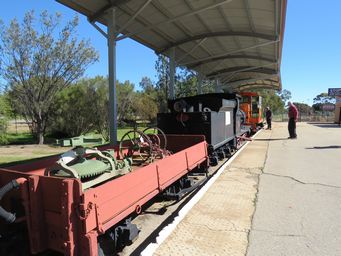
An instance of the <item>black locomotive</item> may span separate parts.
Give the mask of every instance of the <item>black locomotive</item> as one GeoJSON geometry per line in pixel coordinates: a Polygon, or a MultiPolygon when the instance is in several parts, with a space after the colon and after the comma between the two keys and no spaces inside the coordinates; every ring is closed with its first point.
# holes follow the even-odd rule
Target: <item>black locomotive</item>
{"type": "Polygon", "coordinates": [[[239,107],[239,103],[242,97],[234,93],[212,93],[210,94],[205,94],[189,97],[180,98],[168,101],[168,107],[171,113],[159,113],[157,117],[158,127],[167,134],[201,134],[205,135],[208,146],[208,150],[210,158],[210,165],[216,165],[220,159],[230,156],[233,151],[238,147],[238,138],[250,133],[251,127],[244,125],[245,121],[245,113],[239,107]]]}

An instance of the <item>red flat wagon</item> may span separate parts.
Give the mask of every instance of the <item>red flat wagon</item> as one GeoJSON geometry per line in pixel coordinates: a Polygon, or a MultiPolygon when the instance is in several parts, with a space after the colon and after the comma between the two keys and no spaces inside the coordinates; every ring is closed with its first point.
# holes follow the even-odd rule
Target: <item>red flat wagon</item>
{"type": "MultiPolygon", "coordinates": [[[[1,201],[2,210],[16,213],[16,221],[10,225],[1,219],[0,231],[4,234],[9,230],[14,230],[16,225],[24,226],[25,234],[29,242],[29,252],[35,254],[49,250],[57,251],[66,255],[98,255],[98,245],[99,237],[134,212],[139,213],[143,205],[185,175],[191,172],[199,166],[207,166],[208,157],[207,152],[207,146],[204,136],[186,135],[167,135],[168,148],[173,154],[142,167],[138,168],[127,174],[90,188],[83,191],[81,181],[74,178],[65,178],[44,176],[44,170],[58,160],[58,155],[48,158],[0,169],[0,186],[2,187],[12,181],[18,185],[19,189],[8,192],[1,201]]],[[[6,243],[1,244],[3,254],[13,245],[6,243]]]]}

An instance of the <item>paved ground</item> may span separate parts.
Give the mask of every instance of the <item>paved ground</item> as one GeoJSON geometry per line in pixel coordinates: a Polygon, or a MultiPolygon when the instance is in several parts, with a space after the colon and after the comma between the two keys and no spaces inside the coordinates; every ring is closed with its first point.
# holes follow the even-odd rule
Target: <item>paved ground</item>
{"type": "Polygon", "coordinates": [[[286,123],[275,123],[272,131],[266,130],[262,131],[221,175],[203,197],[191,210],[175,229],[173,233],[163,242],[154,255],[228,255],[267,256],[285,255],[289,256],[316,255],[341,255],[341,170],[340,166],[341,144],[341,128],[331,124],[314,124],[298,123],[298,140],[288,140],[287,127],[286,123]]]}
{"type": "Polygon", "coordinates": [[[272,132],[266,163],[260,178],[259,190],[250,238],[250,242],[247,255],[251,256],[284,255],[292,256],[297,255],[341,255],[341,169],[340,165],[341,155],[341,128],[335,125],[321,124],[314,125],[303,123],[298,125],[298,140],[281,139],[287,137],[286,124],[275,124],[275,128],[272,132]]]}
{"type": "Polygon", "coordinates": [[[245,255],[248,244],[248,236],[251,226],[252,214],[253,216],[258,183],[258,177],[264,165],[270,133],[263,132],[256,137],[262,140],[251,142],[225,170],[205,194],[199,202],[195,205],[167,239],[163,242],[154,255],[234,255],[245,255]]]}

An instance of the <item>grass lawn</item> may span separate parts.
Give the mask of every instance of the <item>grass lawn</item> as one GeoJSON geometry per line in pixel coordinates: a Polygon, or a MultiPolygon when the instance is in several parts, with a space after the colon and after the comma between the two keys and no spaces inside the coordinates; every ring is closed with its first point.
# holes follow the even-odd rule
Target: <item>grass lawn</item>
{"type": "Polygon", "coordinates": [[[31,157],[27,156],[0,156],[0,164],[6,164],[8,163],[21,161],[25,160],[32,159],[31,157]]]}
{"type": "MultiPolygon", "coordinates": [[[[0,145],[0,164],[4,164],[31,159],[38,158],[50,155],[59,154],[68,150],[72,147],[64,147],[54,146],[55,139],[53,138],[46,137],[45,140],[48,143],[44,145],[37,145],[32,135],[28,132],[18,132],[18,134],[13,132],[8,134],[9,145],[0,145]]],[[[134,128],[118,128],[117,135],[119,142],[124,134],[134,128]]],[[[100,137],[100,135],[96,134],[88,134],[94,137],[100,137]]],[[[143,127],[137,128],[142,131],[146,128],[143,127]]]]}
{"type": "Polygon", "coordinates": [[[34,144],[35,142],[35,141],[31,133],[25,132],[21,133],[17,133],[19,134],[13,133],[8,133],[7,136],[9,143],[10,144],[18,144],[16,145],[23,144],[34,144]]]}

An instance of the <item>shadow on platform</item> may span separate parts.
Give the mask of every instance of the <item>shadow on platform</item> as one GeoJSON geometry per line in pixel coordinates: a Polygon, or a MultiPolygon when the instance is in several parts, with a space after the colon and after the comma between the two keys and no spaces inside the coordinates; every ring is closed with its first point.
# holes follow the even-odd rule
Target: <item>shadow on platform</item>
{"type": "Polygon", "coordinates": [[[271,141],[284,140],[288,140],[287,136],[286,138],[276,138],[262,139],[253,139],[253,141],[271,141]]]}
{"type": "Polygon", "coordinates": [[[336,149],[341,148],[341,146],[337,145],[332,145],[328,146],[318,146],[305,148],[308,149],[336,149]]]}
{"type": "Polygon", "coordinates": [[[341,128],[341,126],[338,124],[334,123],[330,123],[316,122],[309,122],[307,123],[321,128],[341,128]]]}

